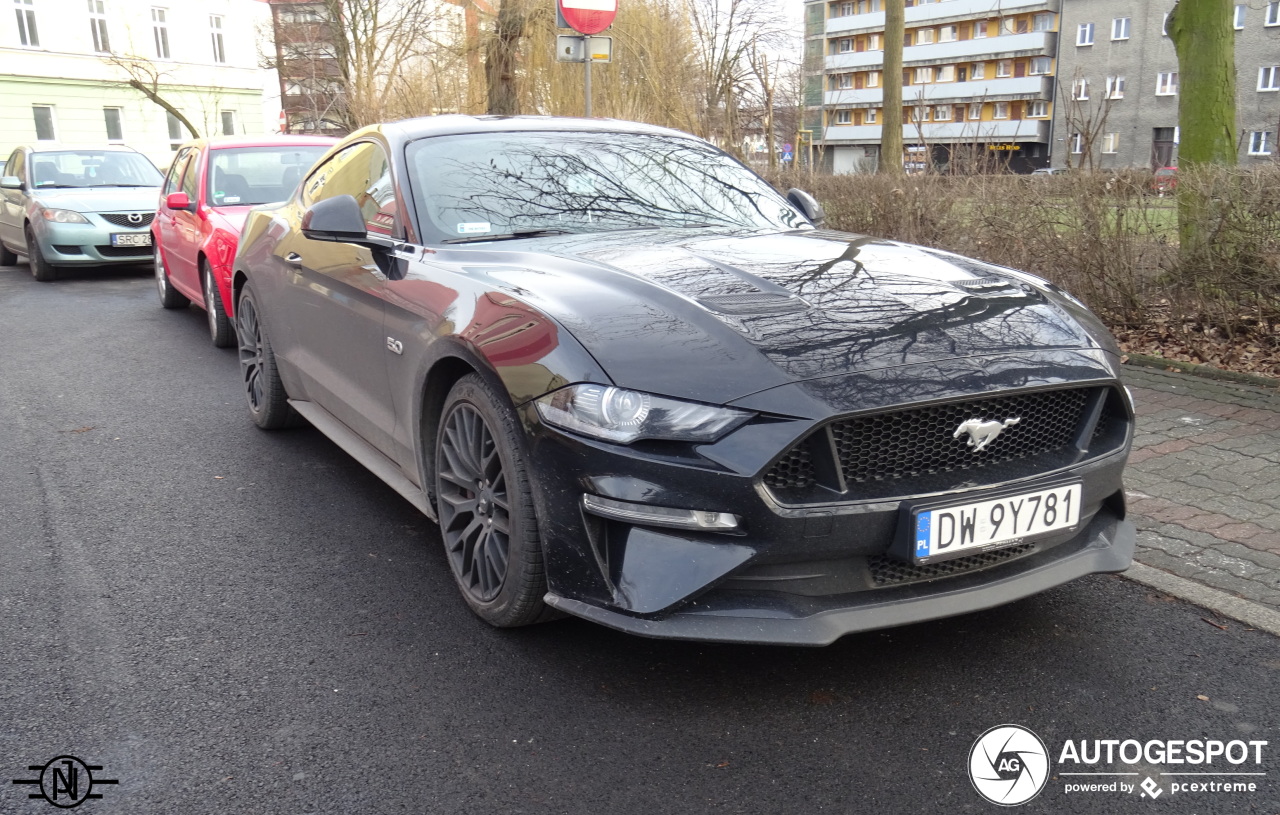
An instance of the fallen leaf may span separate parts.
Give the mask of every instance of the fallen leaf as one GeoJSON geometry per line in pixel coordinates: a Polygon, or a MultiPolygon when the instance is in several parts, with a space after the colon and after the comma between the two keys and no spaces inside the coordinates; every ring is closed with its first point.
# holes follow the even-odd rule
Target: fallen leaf
{"type": "Polygon", "coordinates": [[[1209,701],[1209,697],[1205,695],[1197,695],[1196,699],[1203,701],[1209,701]]]}

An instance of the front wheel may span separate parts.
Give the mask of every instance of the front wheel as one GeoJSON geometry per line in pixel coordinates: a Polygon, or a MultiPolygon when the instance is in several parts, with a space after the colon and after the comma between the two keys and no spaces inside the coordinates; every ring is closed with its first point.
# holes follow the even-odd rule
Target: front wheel
{"type": "Polygon", "coordinates": [[[173,288],[163,258],[160,246],[156,245],[154,249],[154,265],[157,289],[162,307],[166,309],[177,309],[186,307],[189,303],[189,299],[173,288]]]}
{"type": "Polygon", "coordinates": [[[541,548],[518,427],[510,406],[480,376],[473,374],[461,378],[449,393],[440,422],[435,454],[437,506],[441,532],[451,570],[466,602],[477,615],[495,627],[515,627],[540,622],[559,616],[541,601],[547,590],[541,548]]]}
{"type": "Polygon", "coordinates": [[[288,397],[278,371],[273,350],[259,314],[255,297],[247,283],[242,290],[236,311],[242,381],[252,419],[258,427],[267,430],[286,428],[297,423],[297,415],[288,403],[288,397]]]}
{"type": "Polygon", "coordinates": [[[25,227],[28,257],[32,274],[35,280],[42,282],[47,282],[55,280],[57,276],[57,268],[46,259],[30,226],[25,227]]]}
{"type": "Polygon", "coordinates": [[[231,322],[223,306],[218,286],[207,261],[202,261],[201,265],[202,281],[204,292],[204,300],[211,340],[215,347],[224,348],[232,346],[235,341],[235,335],[231,322]]]}

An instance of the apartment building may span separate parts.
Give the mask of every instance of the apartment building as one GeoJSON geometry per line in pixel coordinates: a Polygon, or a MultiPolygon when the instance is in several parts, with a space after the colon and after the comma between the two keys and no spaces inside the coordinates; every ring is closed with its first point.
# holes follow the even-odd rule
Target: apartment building
{"type": "Polygon", "coordinates": [[[269,22],[268,6],[256,0],[47,0],[0,0],[0,154],[7,156],[14,146],[44,142],[88,147],[106,143],[130,145],[164,167],[179,144],[191,136],[181,121],[129,83],[136,79],[181,112],[203,135],[261,133],[275,129],[279,108],[275,76],[260,69],[259,29],[269,22]]]}
{"type": "MultiPolygon", "coordinates": [[[[1053,134],[1053,110],[1059,25],[1058,0],[907,0],[903,62],[904,164],[908,169],[997,166],[1025,172],[1048,164],[1053,134]]],[[[820,106],[821,119],[815,143],[826,167],[838,173],[872,170],[877,165],[883,115],[883,63],[884,15],[880,0],[806,0],[806,48],[812,91],[820,84],[821,96],[811,92],[805,102],[820,106]]]]}
{"type": "MultiPolygon", "coordinates": [[[[1157,167],[1177,165],[1179,74],[1175,49],[1164,28],[1172,0],[1073,0],[1063,5],[1059,59],[1060,96],[1056,111],[1053,165],[1100,168],[1157,167]]],[[[1245,167],[1275,159],[1280,117],[1280,1],[1256,0],[1232,7],[1237,73],[1237,129],[1240,164],[1245,167]]]]}

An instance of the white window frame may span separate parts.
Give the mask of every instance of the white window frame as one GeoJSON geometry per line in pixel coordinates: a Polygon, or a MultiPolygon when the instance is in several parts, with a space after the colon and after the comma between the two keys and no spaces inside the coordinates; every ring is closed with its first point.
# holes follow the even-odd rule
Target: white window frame
{"type": "Polygon", "coordinates": [[[1158,96],[1172,96],[1177,95],[1178,89],[1178,78],[1179,72],[1175,71],[1168,72],[1159,72],[1157,75],[1156,89],[1155,94],[1158,96]]]}
{"type": "Polygon", "coordinates": [[[1255,156],[1268,156],[1272,154],[1271,143],[1272,131],[1251,131],[1248,149],[1248,155],[1255,156]]]}
{"type": "Polygon", "coordinates": [[[954,82],[956,77],[955,69],[955,65],[943,65],[936,68],[934,75],[934,82],[954,82]]]}
{"type": "Polygon", "coordinates": [[[1047,118],[1049,115],[1049,103],[1045,100],[1033,100],[1028,103],[1028,107],[1027,118],[1047,118]]]}
{"type": "Polygon", "coordinates": [[[31,106],[33,118],[33,128],[35,124],[35,111],[40,108],[47,109],[49,113],[50,126],[53,132],[51,139],[41,139],[38,134],[38,128],[35,128],[37,133],[36,140],[39,143],[54,143],[58,141],[58,124],[56,106],[48,104],[34,104],[31,106]]]}
{"type": "Polygon", "coordinates": [[[1039,56],[1030,58],[1028,66],[1028,76],[1048,75],[1052,70],[1052,59],[1047,56],[1039,56]],[[1042,66],[1042,69],[1037,70],[1038,66],[1042,66]]]}
{"type": "Polygon", "coordinates": [[[838,16],[841,17],[854,16],[856,13],[856,2],[841,2],[838,7],[838,16]]]}
{"type": "Polygon", "coordinates": [[[1076,43],[1077,47],[1088,46],[1093,46],[1095,39],[1095,24],[1091,22],[1087,23],[1082,23],[1078,26],[1076,43]]]}
{"type": "Polygon", "coordinates": [[[1083,134],[1079,132],[1076,132],[1071,134],[1069,141],[1069,149],[1072,154],[1078,155],[1083,153],[1084,139],[1083,134]]]}
{"type": "Polygon", "coordinates": [[[151,7],[151,13],[154,45],[157,58],[167,60],[171,58],[171,52],[167,21],[167,7],[151,7]]]}
{"type": "Polygon", "coordinates": [[[1163,14],[1162,23],[1162,36],[1168,37],[1167,25],[1168,23],[1169,13],[1167,12],[1163,14]]]}
{"type": "Polygon", "coordinates": [[[226,55],[225,42],[223,34],[224,15],[210,14],[209,19],[210,33],[213,58],[213,62],[217,64],[227,64],[226,55]]]}
{"type": "Polygon", "coordinates": [[[868,125],[877,123],[877,117],[878,111],[877,109],[869,108],[864,111],[863,122],[868,125]]]}
{"type": "Polygon", "coordinates": [[[221,135],[236,135],[238,124],[238,117],[235,110],[220,110],[219,123],[219,128],[221,135]],[[231,126],[231,132],[227,133],[228,116],[231,126]]]}
{"type": "Polygon", "coordinates": [[[35,48],[40,48],[37,16],[33,0],[14,0],[14,6],[19,38],[19,43],[22,47],[35,48]]]}
{"type": "Polygon", "coordinates": [[[1078,101],[1089,101],[1089,80],[1086,78],[1075,79],[1072,86],[1071,99],[1078,101]]]}
{"type": "Polygon", "coordinates": [[[919,85],[922,84],[931,84],[934,80],[934,69],[930,66],[917,67],[913,71],[913,84],[919,85]]]}
{"type": "Polygon", "coordinates": [[[1268,27],[1280,25],[1280,0],[1274,0],[1267,5],[1264,21],[1264,26],[1268,27]]]}
{"type": "Polygon", "coordinates": [[[914,41],[916,45],[923,45],[934,44],[936,40],[936,33],[934,29],[929,28],[919,29],[915,32],[914,41]]]}
{"type": "Polygon", "coordinates": [[[934,107],[933,118],[934,122],[948,122],[952,121],[953,115],[953,108],[950,106],[943,105],[934,107]]]}
{"type": "Polygon", "coordinates": [[[111,53],[108,25],[106,13],[105,0],[89,0],[89,18],[94,51],[98,53],[111,53]]]}
{"type": "Polygon", "coordinates": [[[979,39],[986,38],[989,36],[987,20],[979,20],[974,22],[973,26],[973,39],[979,39]]]}
{"type": "Polygon", "coordinates": [[[880,87],[881,81],[881,71],[869,71],[867,73],[865,83],[867,88],[871,88],[880,87]]]}
{"type": "Polygon", "coordinates": [[[1109,76],[1106,80],[1106,90],[1104,98],[1113,100],[1124,99],[1126,81],[1124,76],[1109,76]]]}
{"type": "Polygon", "coordinates": [[[1101,153],[1110,155],[1118,153],[1120,142],[1120,132],[1111,132],[1103,134],[1101,153]]]}
{"type": "Polygon", "coordinates": [[[1005,120],[1010,118],[1010,102],[993,102],[993,119],[1000,120],[1005,120]]]}
{"type": "Polygon", "coordinates": [[[836,84],[836,90],[846,90],[853,89],[854,85],[853,75],[849,73],[842,73],[835,76],[836,84]]]}
{"type": "Polygon", "coordinates": [[[1041,13],[1033,16],[1032,25],[1032,31],[1037,32],[1053,31],[1054,27],[1054,14],[1050,13],[1041,13]]]}
{"type": "Polygon", "coordinates": [[[854,53],[854,42],[853,38],[844,38],[837,40],[836,44],[837,48],[837,54],[854,53]]]}
{"type": "Polygon", "coordinates": [[[945,25],[939,27],[937,41],[941,43],[954,42],[958,40],[958,26],[954,25],[945,25]]]}
{"type": "Polygon", "coordinates": [[[985,79],[985,62],[976,62],[971,65],[970,79],[974,80],[985,79]]]}
{"type": "Polygon", "coordinates": [[[852,125],[852,110],[846,110],[839,110],[835,111],[835,118],[834,123],[837,125],[852,125]]]}
{"type": "Polygon", "coordinates": [[[982,114],[983,103],[979,102],[973,102],[968,105],[967,118],[970,120],[976,121],[981,120],[982,114]]]}
{"type": "Polygon", "coordinates": [[[868,35],[868,51],[878,51],[883,50],[882,34],[878,33],[873,33],[868,35]]]}
{"type": "Polygon", "coordinates": [[[1112,20],[1111,41],[1118,41],[1127,40],[1130,38],[1131,26],[1131,17],[1119,17],[1112,20]]]}
{"type": "Polygon", "coordinates": [[[166,111],[166,124],[168,131],[170,148],[175,151],[186,141],[190,138],[190,134],[185,132],[186,129],[178,118],[171,113],[166,111]]]}
{"type": "Polygon", "coordinates": [[[1234,6],[1233,19],[1233,26],[1234,30],[1243,30],[1245,27],[1246,13],[1247,6],[1244,4],[1237,4],[1234,6]]]}
{"type": "Polygon", "coordinates": [[[1266,66],[1260,67],[1257,90],[1260,92],[1273,92],[1280,91],[1280,65],[1266,66]]]}
{"type": "Polygon", "coordinates": [[[996,60],[995,78],[1008,78],[1013,76],[1013,60],[996,60]]]}

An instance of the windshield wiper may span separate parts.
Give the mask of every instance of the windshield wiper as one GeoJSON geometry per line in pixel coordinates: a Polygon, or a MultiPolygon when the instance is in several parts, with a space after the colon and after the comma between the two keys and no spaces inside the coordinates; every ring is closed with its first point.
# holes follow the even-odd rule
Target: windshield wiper
{"type": "Polygon", "coordinates": [[[126,187],[130,188],[159,186],[157,185],[125,183],[115,183],[113,184],[96,184],[88,185],[86,186],[92,188],[113,187],[126,187]]]}
{"type": "Polygon", "coordinates": [[[76,185],[49,183],[39,183],[32,188],[36,191],[50,189],[73,189],[78,187],[76,185]]]}
{"type": "Polygon", "coordinates": [[[538,229],[518,230],[510,233],[486,235],[482,235],[442,240],[443,244],[455,244],[477,242],[487,242],[569,234],[574,234],[571,230],[552,228],[538,229]]]}

